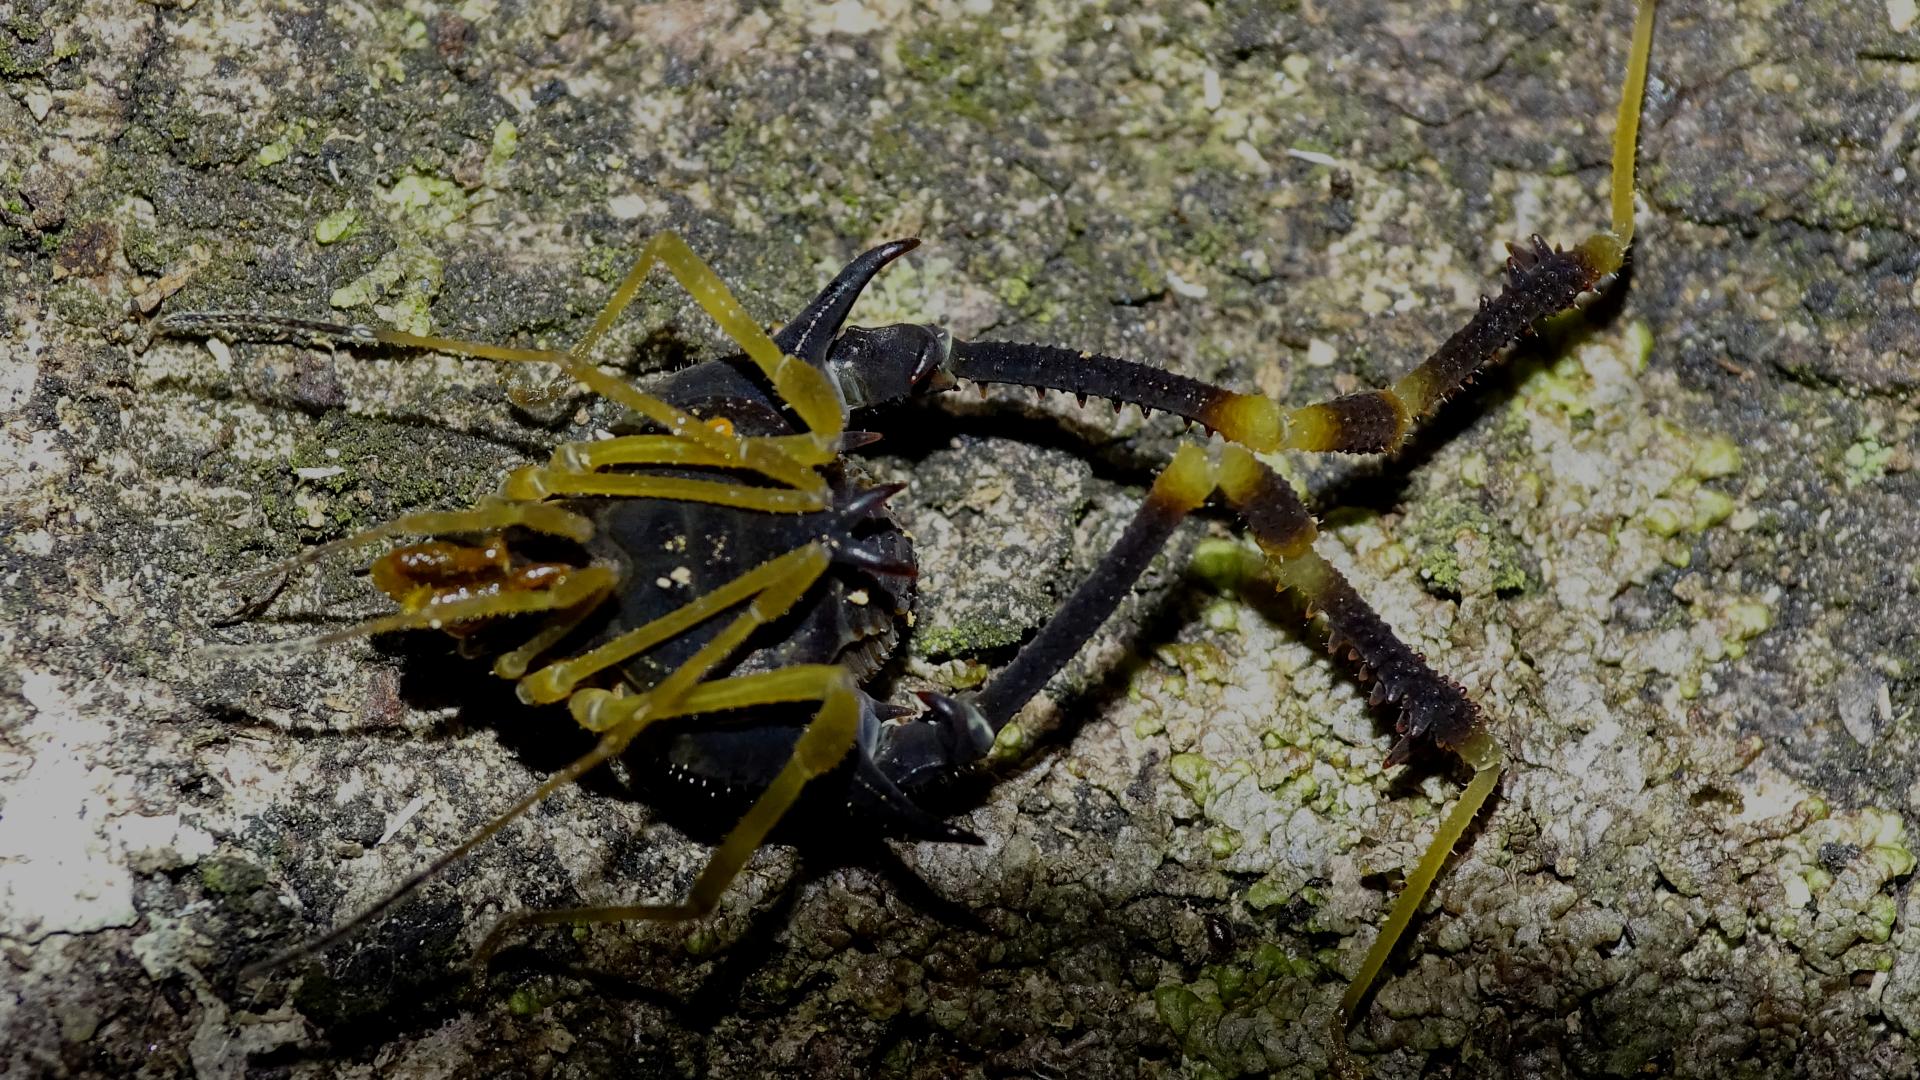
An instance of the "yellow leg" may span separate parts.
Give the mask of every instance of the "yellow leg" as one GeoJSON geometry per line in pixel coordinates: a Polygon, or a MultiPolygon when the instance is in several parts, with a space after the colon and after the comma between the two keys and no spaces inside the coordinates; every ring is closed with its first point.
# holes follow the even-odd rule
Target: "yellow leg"
{"type": "Polygon", "coordinates": [[[1634,208],[1637,137],[1649,67],[1656,0],[1640,0],[1630,52],[1629,64],[1616,121],[1612,162],[1612,231],[1619,246],[1623,250],[1631,244],[1634,228],[1634,208]]]}
{"type": "MultiPolygon", "coordinates": [[[[827,665],[805,665],[739,680],[724,680],[703,692],[700,681],[757,629],[783,616],[828,566],[828,555],[817,542],[776,558],[687,607],[704,605],[717,593],[732,599],[715,607],[722,610],[748,595],[746,610],[670,675],[642,694],[620,696],[598,688],[578,691],[569,701],[570,711],[583,726],[602,734],[596,747],[462,847],[478,842],[552,791],[563,777],[569,781],[619,753],[651,723],[708,708],[722,709],[804,699],[803,688],[812,679],[824,705],[802,736],[789,763],[724,842],[697,883],[690,903],[712,904],[811,777],[834,766],[850,747],[858,716],[852,680],[842,669],[827,665]]],[[[477,959],[484,964],[502,933],[516,925],[510,918],[490,934],[477,959]]],[[[705,619],[697,614],[683,623],[689,627],[705,619]]],[[[628,641],[632,634],[608,644],[609,649],[628,641]]],[[[634,632],[645,634],[659,622],[634,632]]]]}
{"type": "MultiPolygon", "coordinates": [[[[824,483],[810,466],[832,459],[831,452],[814,461],[803,461],[764,440],[746,440],[699,419],[661,399],[599,370],[577,352],[562,353],[545,350],[526,350],[462,340],[373,329],[366,334],[371,340],[396,347],[414,348],[485,359],[556,364],[591,391],[665,428],[670,437],[685,438],[704,449],[724,465],[748,469],[798,489],[821,493],[824,506],[824,483]]],[[[806,444],[810,448],[816,440],[810,438],[806,444]]]]}
{"type": "Polygon", "coordinates": [[[509,501],[489,496],[470,509],[447,511],[427,511],[408,514],[350,536],[311,547],[292,558],[258,570],[248,571],[246,576],[288,572],[331,555],[401,536],[430,536],[499,531],[513,526],[582,543],[593,535],[593,525],[588,519],[556,505],[509,501]]]}
{"type": "Polygon", "coordinates": [[[680,920],[700,918],[709,913],[767,835],[798,799],[807,783],[838,765],[853,745],[859,722],[857,689],[846,670],[830,665],[803,665],[770,674],[774,677],[746,677],[718,682],[704,701],[698,689],[682,698],[680,709],[694,713],[696,705],[725,701],[728,708],[817,698],[822,704],[797,741],[791,758],[713,853],[683,902],[519,912],[505,916],[482,943],[475,960],[484,966],[506,935],[522,926],[639,920],[680,920]]]}
{"type": "Polygon", "coordinates": [[[709,480],[620,473],[573,473],[528,465],[511,473],[503,485],[503,494],[512,499],[533,501],[553,496],[600,496],[658,499],[737,507],[772,513],[808,513],[823,509],[827,501],[814,493],[709,480]]]}
{"type": "Polygon", "coordinates": [[[760,706],[822,699],[820,692],[822,672],[840,670],[830,665],[796,665],[790,667],[699,683],[682,695],[672,715],[700,715],[760,706]]]}
{"type": "Polygon", "coordinates": [[[726,458],[687,438],[661,434],[642,434],[591,441],[565,443],[556,448],[550,458],[548,468],[557,471],[584,473],[616,465],[677,465],[693,467],[723,467],[729,463],[726,458]]]}
{"type": "MultiPolygon", "coordinates": [[[[562,444],[554,450],[548,468],[569,472],[590,472],[616,465],[672,465],[724,467],[731,463],[728,459],[689,439],[672,435],[644,434],[562,444]]],[[[795,453],[811,443],[810,436],[759,436],[745,438],[748,443],[763,444],[783,454],[795,453]]],[[[706,426],[715,427],[715,421],[709,420],[706,426]]]]}
{"type": "Polygon", "coordinates": [[[747,469],[814,496],[809,509],[821,509],[829,503],[824,481],[813,468],[836,459],[845,422],[845,406],[827,375],[797,358],[783,355],[771,338],[746,312],[721,279],[673,233],[653,236],[587,332],[568,352],[517,348],[432,335],[424,335],[307,320],[222,312],[180,313],[163,317],[157,329],[170,334],[255,335],[279,339],[293,337],[421,349],[490,360],[554,364],[594,392],[661,426],[669,436],[683,438],[701,448],[715,465],[747,469]],[[663,266],[764,373],[781,399],[792,408],[809,430],[791,437],[742,439],[725,425],[708,423],[595,367],[590,355],[656,264],[663,266]]]}
{"type": "Polygon", "coordinates": [[[536,590],[486,591],[440,602],[428,602],[417,609],[396,612],[310,638],[233,646],[211,646],[209,651],[227,655],[257,655],[302,651],[357,638],[412,629],[440,629],[471,621],[567,609],[605,595],[613,586],[616,577],[612,569],[595,565],[568,572],[550,586],[536,590]]]}
{"type": "MultiPolygon", "coordinates": [[[[592,351],[631,302],[655,264],[663,266],[759,368],[809,429],[803,440],[796,440],[788,465],[810,466],[830,462],[837,454],[837,439],[844,427],[844,406],[827,375],[795,357],[785,356],[764,329],[752,319],[718,275],[675,234],[663,231],[650,239],[587,333],[565,354],[294,318],[268,317],[236,312],[189,312],[164,315],[155,329],[178,335],[265,336],[275,339],[301,338],[361,344],[374,342],[505,361],[554,363],[594,390],[646,416],[675,434],[684,434],[720,453],[722,435],[710,440],[694,430],[691,418],[673,417],[665,403],[627,387],[622,393],[609,384],[619,382],[599,374],[590,361],[592,351]]],[[[775,465],[770,456],[758,464],[775,465]]]]}
{"type": "MultiPolygon", "coordinates": [[[[672,436],[684,437],[711,454],[717,464],[748,469],[801,490],[824,492],[824,484],[811,467],[834,459],[838,426],[831,437],[813,431],[800,436],[743,440],[733,435],[729,426],[703,422],[672,405],[600,371],[578,354],[536,349],[523,349],[467,340],[286,317],[217,311],[170,313],[155,324],[158,332],[182,336],[192,335],[393,346],[496,361],[553,364],[596,393],[663,427],[672,436]]],[[[802,393],[805,376],[789,374],[786,379],[802,393]]],[[[631,289],[625,298],[615,296],[620,308],[631,298],[631,289]]],[[[612,321],[604,311],[602,321],[612,321]]]]}
{"type": "MultiPolygon", "coordinates": [[[[581,681],[680,634],[746,601],[750,605],[743,619],[753,616],[740,639],[763,622],[779,616],[768,611],[782,611],[814,584],[831,560],[824,545],[812,543],[769,561],[661,617],[625,633],[581,656],[554,662],[521,679],[516,692],[527,704],[545,704],[573,696],[596,702],[595,691],[573,692],[581,681]]],[[[678,672],[640,696],[616,699],[635,711],[658,702],[671,703],[685,688],[674,684],[678,672]]],[[[616,721],[588,724],[591,730],[604,730],[616,721]]]]}
{"type": "MultiPolygon", "coordinates": [[[[594,728],[602,733],[594,748],[556,773],[461,843],[409,878],[372,907],[328,933],[244,970],[246,977],[329,947],[386,911],[557,790],[618,755],[645,726],[661,718],[685,714],[701,681],[758,628],[783,616],[823,572],[829,561],[823,545],[811,544],[761,566],[771,580],[747,602],[746,610],[684,663],[646,693],[617,698],[603,690],[581,690],[570,704],[575,716],[593,720],[605,711],[613,720],[594,728]],[[618,710],[606,710],[609,703],[617,703],[618,710]]],[[[843,725],[836,719],[809,743],[804,760],[816,764],[828,751],[819,741],[837,736],[843,725]]],[[[722,709],[743,703],[738,690],[715,689],[705,700],[722,709]]],[[[794,700],[792,686],[770,680],[763,684],[767,701],[794,700]]]]}
{"type": "MultiPolygon", "coordinates": [[[[823,546],[811,544],[788,555],[796,561],[779,566],[786,573],[769,573],[770,582],[747,602],[745,610],[683,664],[643,694],[621,696],[601,689],[580,690],[567,701],[575,720],[590,731],[603,732],[603,743],[620,749],[649,724],[681,707],[685,697],[716,665],[739,648],[755,630],[783,616],[811,586],[828,564],[823,546]]],[[[761,569],[783,562],[773,559],[761,569]]]]}
{"type": "Polygon", "coordinates": [[[608,590],[586,596],[569,608],[558,609],[550,620],[531,638],[520,646],[497,657],[492,667],[493,675],[511,681],[517,681],[524,677],[532,662],[576,629],[592,614],[611,591],[611,585],[608,590]]]}
{"type": "Polygon", "coordinates": [[[1459,752],[1477,770],[1454,807],[1442,823],[1425,853],[1407,880],[1362,963],[1349,984],[1329,1025],[1336,1067],[1342,1076],[1357,1075],[1348,1055],[1346,1035],[1370,989],[1421,906],[1458,841],[1477,816],[1503,773],[1503,756],[1496,741],[1482,732],[1477,740],[1459,752]]]}
{"type": "Polygon", "coordinates": [[[784,355],[763,328],[751,318],[718,275],[675,234],[665,231],[652,237],[591,328],[569,351],[583,362],[625,308],[656,263],[664,267],[758,367],[808,428],[819,457],[808,463],[816,464],[831,460],[837,452],[836,440],[844,427],[844,406],[824,373],[793,357],[784,355]]]}

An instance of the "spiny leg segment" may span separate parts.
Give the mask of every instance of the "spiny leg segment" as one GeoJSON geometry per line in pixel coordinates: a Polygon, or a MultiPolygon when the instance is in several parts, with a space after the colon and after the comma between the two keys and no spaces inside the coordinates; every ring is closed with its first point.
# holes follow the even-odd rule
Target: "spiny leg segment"
{"type": "Polygon", "coordinates": [[[944,706],[971,708],[996,732],[1001,730],[1112,614],[1181,521],[1217,493],[1238,512],[1265,555],[1277,586],[1297,593],[1311,615],[1317,612],[1326,620],[1330,650],[1350,656],[1363,680],[1373,684],[1372,702],[1392,702],[1402,710],[1402,738],[1389,762],[1403,758],[1415,740],[1424,738],[1457,753],[1476,773],[1406,886],[1334,1018],[1334,1037],[1343,1047],[1346,1024],[1458,840],[1495,786],[1502,769],[1503,752],[1463,688],[1436,672],[1398,638],[1339,572],[1312,548],[1318,532],[1312,517],[1287,483],[1245,449],[1231,444],[1218,447],[1215,458],[1191,444],[1183,445],[1155,481],[1132,522],[1050,622],[969,701],[944,706]]]}
{"type": "Polygon", "coordinates": [[[969,703],[997,731],[1097,630],[1178,522],[1216,489],[1239,511],[1267,556],[1277,585],[1296,592],[1327,619],[1330,650],[1348,653],[1374,687],[1373,698],[1401,705],[1400,735],[1388,763],[1404,760],[1414,741],[1424,737],[1459,755],[1475,774],[1415,868],[1332,1017],[1335,1064],[1346,1072],[1345,1031],[1456,844],[1473,822],[1501,776],[1503,752],[1462,690],[1401,643],[1333,567],[1312,551],[1313,520],[1286,484],[1246,452],[1290,449],[1360,453],[1396,451],[1415,423],[1428,417],[1523,334],[1604,286],[1623,267],[1633,232],[1635,146],[1651,46],[1654,0],[1640,0],[1614,140],[1610,230],[1595,234],[1569,252],[1551,248],[1536,237],[1527,248],[1511,248],[1506,287],[1423,362],[1389,387],[1284,411],[1276,402],[1116,358],[1041,346],[954,341],[945,369],[959,378],[1053,389],[1166,411],[1197,422],[1233,441],[1213,468],[1185,447],[1157,480],[1132,525],[1055,618],[969,703]]]}
{"type": "Polygon", "coordinates": [[[1349,653],[1359,664],[1362,677],[1374,683],[1373,700],[1399,705],[1406,713],[1393,760],[1403,759],[1417,739],[1427,739],[1469,757],[1476,766],[1499,755],[1484,733],[1477,709],[1457,685],[1435,673],[1384,624],[1341,574],[1311,548],[1317,532],[1313,519],[1291,487],[1242,447],[1222,446],[1217,464],[1191,444],[1183,445],[1157,479],[1132,523],[1076,591],[1007,666],[993,676],[971,702],[997,729],[1007,723],[1084,644],[1111,615],[1180,522],[1217,490],[1247,523],[1273,569],[1276,585],[1296,591],[1309,608],[1326,616],[1332,651],[1349,653]]]}

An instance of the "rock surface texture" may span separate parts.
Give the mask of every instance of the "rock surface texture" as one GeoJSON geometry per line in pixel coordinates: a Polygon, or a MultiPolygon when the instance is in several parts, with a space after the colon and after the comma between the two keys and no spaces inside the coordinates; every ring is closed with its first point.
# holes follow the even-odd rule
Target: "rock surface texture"
{"type": "MultiPolygon", "coordinates": [[[[1460,779],[1444,768],[1384,773],[1390,721],[1288,610],[1236,574],[1244,544],[1227,516],[1190,525],[1111,625],[1021,721],[965,821],[985,847],[768,848],[707,923],[529,933],[474,982],[471,950],[502,910],[678,896],[706,854],[700,831],[597,782],[558,795],[368,932],[312,961],[242,984],[240,966],[358,912],[582,748],[564,713],[533,712],[434,634],[237,660],[205,646],[311,634],[379,605],[343,560],[301,578],[265,619],[228,626],[233,576],[407,510],[469,504],[510,468],[617,419],[533,370],[284,346],[140,340],[147,311],[243,307],[525,344],[577,337],[649,232],[679,230],[768,322],[794,311],[850,254],[885,237],[924,237],[855,313],[1124,355],[1300,403],[1388,381],[1427,353],[1496,285],[1505,243],[1537,233],[1569,246],[1604,223],[1608,148],[1632,5],[1077,1],[288,4],[30,0],[0,5],[0,1013],[0,1071],[12,1076],[1320,1076],[1328,1014],[1460,779]]],[[[1667,2],[1661,8],[1644,134],[1641,224],[1631,274],[1607,301],[1531,342],[1390,462],[1289,458],[1284,465],[1326,522],[1320,546],[1406,639],[1475,694],[1514,764],[1352,1036],[1373,1076],[1912,1076],[1920,1027],[1920,932],[1909,895],[1920,739],[1920,283],[1920,34],[1911,3],[1667,2]]],[[[890,435],[867,453],[920,546],[924,602],[888,691],[970,686],[1034,631],[1111,540],[1182,432],[1165,418],[1002,392],[958,395],[865,423],[890,435]]],[[[647,289],[604,358],[640,374],[725,349],[697,308],[664,283],[647,289]]]]}

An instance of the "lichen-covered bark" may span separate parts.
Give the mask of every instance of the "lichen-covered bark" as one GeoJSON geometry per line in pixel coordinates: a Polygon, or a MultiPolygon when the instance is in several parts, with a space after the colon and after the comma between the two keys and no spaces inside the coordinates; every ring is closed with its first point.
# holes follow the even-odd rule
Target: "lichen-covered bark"
{"type": "MultiPolygon", "coordinates": [[[[535,934],[470,983],[469,951],[501,909],[675,895],[707,849],[600,783],[556,796],[398,913],[314,962],[241,986],[238,967],[362,908],[580,749],[565,715],[527,711],[433,637],[239,661],[204,646],[296,634],[374,604],[348,565],[325,566],[261,622],[222,628],[233,575],[406,509],[467,503],[515,463],[611,422],[606,409],[489,365],[166,340],[143,350],[127,305],[296,311],[514,342],[571,340],[650,231],[679,229],[769,321],[793,310],[851,252],[892,235],[927,241],[857,312],[1130,356],[1300,403],[1386,381],[1415,362],[1496,286],[1502,243],[1537,232],[1569,245],[1604,222],[1605,160],[1630,4],[863,2],[259,6],[26,1],[0,16],[0,813],[0,1061],[9,1075],[1319,1075],[1327,1016],[1456,780],[1382,773],[1390,720],[1240,568],[1231,521],[1193,528],[1077,666],[1023,720],[1002,775],[965,817],[987,846],[765,852],[709,923],[535,934]]],[[[1326,519],[1321,547],[1408,640],[1475,694],[1512,750],[1513,770],[1353,1037],[1374,1075],[1895,1075],[1915,1069],[1920,983],[1907,820],[1920,811],[1920,519],[1913,459],[1920,385],[1919,28],[1903,4],[1667,2],[1657,32],[1635,265],[1612,301],[1543,335],[1391,462],[1287,461],[1326,519]]],[[[882,417],[874,472],[915,484],[899,502],[929,571],[907,662],[892,690],[970,685],[1038,624],[1111,538],[1180,433],[1163,419],[994,393],[882,417]]],[[[609,358],[641,371],[721,349],[695,307],[652,287],[609,358]]]]}

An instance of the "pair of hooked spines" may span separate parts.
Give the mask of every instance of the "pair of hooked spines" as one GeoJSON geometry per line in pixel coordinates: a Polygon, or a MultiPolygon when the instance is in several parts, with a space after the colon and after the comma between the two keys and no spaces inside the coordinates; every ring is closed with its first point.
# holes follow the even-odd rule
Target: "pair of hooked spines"
{"type": "Polygon", "coordinates": [[[854,567],[869,574],[914,579],[920,575],[917,564],[863,543],[851,535],[853,529],[867,522],[888,520],[888,501],[907,489],[906,483],[893,482],[873,486],[860,491],[838,511],[833,531],[821,537],[836,562],[854,567]]]}

